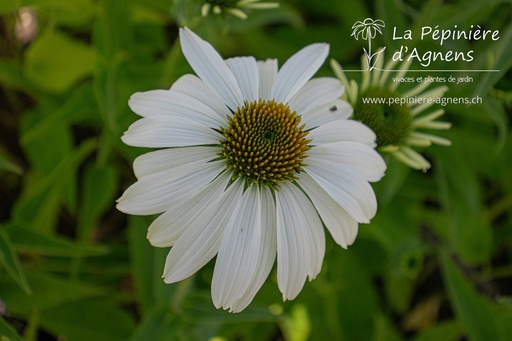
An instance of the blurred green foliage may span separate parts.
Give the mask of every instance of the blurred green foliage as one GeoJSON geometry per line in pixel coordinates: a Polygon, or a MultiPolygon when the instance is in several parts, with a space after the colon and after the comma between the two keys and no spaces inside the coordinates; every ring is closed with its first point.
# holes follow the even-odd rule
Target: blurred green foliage
{"type": "MultiPolygon", "coordinates": [[[[252,11],[246,21],[227,16],[200,17],[200,0],[67,0],[0,0],[0,340],[211,340],[374,340],[508,340],[512,339],[512,136],[510,132],[512,97],[512,1],[377,0],[373,1],[281,1],[280,9],[252,11]],[[454,144],[450,147],[432,147],[425,152],[434,167],[424,175],[389,159],[387,176],[375,186],[380,208],[371,225],[361,225],[357,241],[346,252],[329,239],[322,273],[294,301],[282,303],[273,273],[248,309],[235,315],[213,309],[209,291],[213,267],[211,263],[192,278],[169,286],[160,279],[167,250],[152,248],[144,237],[152,217],[128,217],[115,210],[115,200],[134,179],[130,163],[145,150],[123,146],[119,136],[136,118],[126,103],[133,92],[168,87],[181,75],[191,71],[180,51],[176,28],[187,25],[216,46],[223,56],[253,55],[260,59],[277,57],[281,62],[309,42],[325,41],[331,44],[330,56],[349,69],[357,69],[364,44],[350,37],[352,23],[367,17],[379,18],[401,30],[417,31],[423,26],[479,25],[500,31],[499,41],[453,41],[443,45],[443,49],[474,50],[474,68],[499,69],[499,73],[473,73],[474,82],[450,87],[447,97],[482,96],[483,104],[446,106],[447,118],[454,126],[446,135],[454,144]],[[15,24],[22,19],[36,30],[27,36],[20,36],[15,24]]],[[[388,28],[380,38],[380,45],[395,49],[401,44],[388,28]]],[[[434,42],[416,40],[409,43],[425,50],[440,48],[434,42]]],[[[437,61],[431,69],[466,68],[466,64],[447,64],[437,61]]],[[[326,64],[318,74],[333,75],[326,64]]]]}

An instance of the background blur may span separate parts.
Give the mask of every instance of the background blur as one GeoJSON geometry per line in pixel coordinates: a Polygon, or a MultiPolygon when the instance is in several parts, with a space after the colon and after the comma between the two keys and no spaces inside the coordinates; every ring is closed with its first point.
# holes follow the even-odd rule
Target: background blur
{"type": "MultiPolygon", "coordinates": [[[[510,132],[512,97],[512,1],[449,0],[280,1],[279,9],[252,10],[247,20],[221,15],[201,18],[201,1],[157,0],[0,0],[0,334],[13,340],[292,340],[512,340],[512,136],[510,132]],[[360,69],[360,56],[367,43],[350,36],[354,22],[370,17],[384,20],[388,27],[372,43],[395,50],[404,42],[392,39],[392,26],[418,34],[422,26],[468,29],[469,24],[500,31],[500,40],[448,41],[441,46],[430,40],[406,42],[422,51],[475,50],[470,68],[499,69],[498,73],[454,74],[473,77],[473,83],[453,85],[445,97],[481,96],[484,103],[472,106],[447,105],[444,120],[454,123],[451,130],[439,134],[452,140],[452,147],[431,147],[423,153],[434,166],[426,173],[414,171],[390,159],[385,179],[375,185],[380,209],[370,225],[361,225],[357,242],[346,251],[337,246],[329,235],[323,270],[315,281],[307,283],[297,299],[283,304],[273,272],[251,305],[240,315],[214,309],[210,296],[213,261],[191,279],[167,286],[161,278],[167,249],[152,248],[146,239],[146,230],[154,217],[129,217],[115,210],[115,200],[135,180],[131,165],[134,158],[148,150],[124,146],[119,137],[137,117],[126,105],[132,92],[169,87],[180,75],[192,72],[181,52],[177,36],[178,27],[187,25],[215,46],[223,56],[252,55],[259,59],[277,57],[281,63],[308,43],[323,41],[331,43],[330,55],[348,69],[360,69]]],[[[468,69],[467,62],[434,62],[428,69],[468,69]]],[[[317,75],[334,75],[327,62],[317,75]]]]}

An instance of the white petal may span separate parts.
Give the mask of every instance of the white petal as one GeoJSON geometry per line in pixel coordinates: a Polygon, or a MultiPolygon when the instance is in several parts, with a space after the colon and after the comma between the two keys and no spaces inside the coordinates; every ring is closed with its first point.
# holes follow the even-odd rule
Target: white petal
{"type": "Polygon", "coordinates": [[[261,203],[256,186],[252,186],[245,191],[241,198],[236,210],[231,216],[224,233],[217,258],[212,281],[212,297],[214,305],[218,308],[230,308],[233,303],[248,286],[257,265],[257,252],[261,238],[262,221],[261,210],[261,203]]]}
{"type": "Polygon", "coordinates": [[[136,177],[139,178],[156,173],[169,170],[174,167],[178,167],[185,164],[194,163],[206,163],[217,158],[217,154],[221,149],[215,147],[201,146],[196,146],[192,147],[174,148],[154,151],[142,155],[136,158],[133,166],[136,177]]]}
{"type": "Polygon", "coordinates": [[[277,268],[278,286],[283,295],[283,300],[295,298],[301,290],[307,277],[312,281],[320,271],[325,251],[325,237],[321,222],[315,209],[311,202],[302,191],[292,184],[284,183],[275,194],[276,198],[277,230],[277,268]]]}
{"type": "Polygon", "coordinates": [[[310,145],[318,146],[323,144],[344,141],[351,141],[363,143],[371,147],[375,146],[376,135],[372,130],[362,123],[352,120],[337,120],[329,122],[314,129],[309,132],[308,138],[313,140],[310,145]]]}
{"type": "Polygon", "coordinates": [[[257,65],[256,60],[252,57],[238,57],[225,60],[226,64],[232,72],[237,81],[241,91],[243,99],[252,102],[259,99],[258,93],[259,87],[259,74],[257,65]]]}
{"type": "Polygon", "coordinates": [[[308,163],[313,163],[315,159],[326,160],[335,163],[334,167],[341,169],[353,169],[366,180],[372,182],[379,181],[384,175],[386,169],[386,165],[380,154],[370,147],[362,143],[350,141],[341,141],[317,146],[308,151],[308,163]]]}
{"type": "Polygon", "coordinates": [[[339,205],[343,207],[352,218],[361,223],[369,223],[370,219],[375,215],[377,207],[377,202],[373,190],[367,181],[355,170],[347,168],[341,169],[337,168],[337,164],[328,160],[310,156],[308,159],[308,165],[305,170],[339,205]]]}
{"type": "Polygon", "coordinates": [[[196,73],[211,90],[219,95],[224,101],[233,111],[243,104],[242,94],[234,76],[216,50],[208,43],[202,39],[189,29],[185,28],[181,28],[179,32],[182,50],[187,60],[196,73]]]}
{"type": "Polygon", "coordinates": [[[309,80],[291,99],[289,103],[290,109],[300,114],[312,108],[323,105],[340,98],[343,92],[343,88],[340,81],[338,79],[329,77],[324,77],[322,78],[317,78],[309,80]]]}
{"type": "Polygon", "coordinates": [[[341,100],[334,100],[323,105],[315,107],[301,114],[302,122],[306,124],[306,129],[311,129],[335,120],[346,119],[352,115],[353,109],[348,102],[341,100]]]}
{"type": "Polygon", "coordinates": [[[205,265],[217,254],[225,228],[231,216],[231,213],[236,211],[238,203],[242,195],[243,187],[243,181],[237,181],[231,184],[223,194],[217,198],[203,211],[197,212],[196,219],[190,227],[183,232],[171,249],[167,257],[163,276],[165,283],[173,283],[184,279],[192,275],[205,265]]]}
{"type": "Polygon", "coordinates": [[[268,100],[272,99],[271,91],[276,77],[278,72],[278,65],[276,59],[268,59],[264,61],[258,61],[257,63],[259,74],[259,98],[263,100],[268,100]]]}
{"type": "Polygon", "coordinates": [[[150,242],[153,246],[162,247],[172,246],[185,230],[194,224],[198,224],[200,212],[207,212],[217,207],[214,203],[222,196],[230,180],[230,176],[226,174],[222,174],[212,182],[194,195],[192,195],[183,200],[177,202],[155,220],[150,226],[148,230],[147,237],[150,242]]]}
{"type": "Polygon", "coordinates": [[[267,278],[273,266],[276,257],[277,243],[276,218],[276,205],[271,192],[267,190],[261,190],[262,214],[262,224],[260,248],[258,255],[256,270],[251,281],[251,284],[243,295],[232,304],[232,311],[236,312],[244,309],[252,300],[267,278]]]}
{"type": "Polygon", "coordinates": [[[177,117],[166,115],[153,116],[145,117],[133,123],[121,138],[124,143],[131,146],[156,148],[165,147],[177,147],[188,146],[217,144],[222,137],[222,135],[214,130],[206,124],[190,118],[177,116],[177,117]]]}
{"type": "Polygon", "coordinates": [[[172,246],[185,230],[189,227],[193,217],[186,213],[195,212],[189,210],[191,200],[196,199],[196,195],[187,200],[178,202],[177,204],[171,207],[152,222],[148,229],[147,238],[151,244],[156,247],[167,247],[172,246]],[[186,223],[182,223],[184,219],[186,223]]]}
{"type": "Polygon", "coordinates": [[[321,218],[327,228],[331,234],[336,243],[345,248],[353,243],[357,234],[358,228],[358,223],[337,203],[331,198],[327,192],[310,177],[306,172],[301,173],[299,182],[301,186],[313,203],[321,218]]]}
{"type": "Polygon", "coordinates": [[[239,216],[233,216],[226,231],[218,256],[212,286],[212,290],[214,302],[217,307],[231,308],[234,313],[243,309],[250,303],[270,272],[276,255],[276,237],[275,204],[270,192],[264,189],[262,194],[256,186],[252,186],[244,195],[247,200],[238,206],[239,216]]]}
{"type": "Polygon", "coordinates": [[[219,161],[211,162],[206,162],[200,160],[197,162],[193,162],[179,166],[163,171],[142,177],[135,183],[127,189],[119,200],[117,207],[120,211],[131,214],[140,215],[147,215],[160,213],[168,209],[175,204],[197,193],[210,183],[225,167],[224,162],[219,161]]]}
{"type": "Polygon", "coordinates": [[[144,117],[151,116],[168,115],[174,117],[183,117],[192,119],[212,127],[218,127],[226,123],[225,115],[220,115],[209,107],[196,99],[188,95],[170,90],[153,90],[151,91],[135,93],[130,97],[129,104],[130,108],[136,113],[144,117]]]}
{"type": "Polygon", "coordinates": [[[305,47],[289,58],[279,71],[272,89],[272,97],[279,103],[287,103],[306,83],[316,72],[324,62],[328,54],[329,50],[328,44],[322,43],[317,43],[305,47]]]}
{"type": "Polygon", "coordinates": [[[201,102],[209,107],[218,114],[221,118],[225,119],[227,113],[230,113],[229,109],[221,98],[215,93],[210,90],[198,76],[187,74],[178,79],[172,86],[170,90],[185,94],[201,102]]]}
{"type": "MultiPolygon", "coordinates": [[[[264,240],[266,230],[273,227],[264,225],[266,221],[262,211],[262,198],[258,186],[251,186],[244,193],[236,210],[232,216],[224,233],[217,258],[212,283],[212,297],[214,304],[217,308],[221,307],[233,311],[237,311],[244,306],[240,304],[233,308],[237,301],[250,302],[263,283],[261,276],[255,281],[256,274],[261,271],[260,267],[264,266],[263,272],[268,276],[270,269],[266,260],[275,258],[275,248],[273,252],[262,244],[269,240],[264,240]]],[[[270,190],[262,189],[268,192],[270,190]]]]}

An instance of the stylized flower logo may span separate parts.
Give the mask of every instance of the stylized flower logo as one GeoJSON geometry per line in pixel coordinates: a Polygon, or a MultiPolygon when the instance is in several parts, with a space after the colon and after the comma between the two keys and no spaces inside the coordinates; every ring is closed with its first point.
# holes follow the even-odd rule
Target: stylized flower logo
{"type": "Polygon", "coordinates": [[[363,49],[365,53],[369,70],[372,70],[374,67],[379,55],[386,49],[384,48],[378,51],[373,54],[371,52],[371,39],[375,38],[377,32],[382,33],[381,27],[385,27],[385,23],[380,19],[374,20],[370,18],[366,18],[363,22],[359,21],[353,24],[352,28],[353,30],[351,36],[354,36],[357,41],[360,35],[364,40],[368,40],[368,52],[364,47],[363,49]],[[372,60],[375,56],[375,60],[372,65],[372,60]]]}
{"type": "Polygon", "coordinates": [[[370,18],[366,18],[363,22],[357,21],[352,27],[353,31],[351,35],[355,37],[357,41],[360,34],[364,40],[367,40],[368,38],[373,39],[378,31],[381,35],[382,33],[381,27],[385,27],[385,23],[380,19],[374,20],[370,18]]]}

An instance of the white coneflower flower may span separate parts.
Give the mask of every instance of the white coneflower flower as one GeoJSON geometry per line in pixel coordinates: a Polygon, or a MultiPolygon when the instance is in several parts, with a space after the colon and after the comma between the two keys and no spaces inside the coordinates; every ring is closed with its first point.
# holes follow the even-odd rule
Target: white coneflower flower
{"type": "Polygon", "coordinates": [[[202,16],[206,17],[210,13],[216,14],[220,14],[224,12],[235,16],[241,19],[247,19],[247,15],[245,10],[256,9],[268,9],[275,8],[279,7],[279,3],[269,2],[259,2],[259,0],[205,0],[203,5],[201,8],[201,12],[202,16]]]}
{"type": "MultiPolygon", "coordinates": [[[[430,82],[423,82],[408,91],[402,92],[397,91],[400,82],[388,82],[390,71],[396,63],[392,60],[383,67],[384,54],[382,54],[371,71],[366,58],[362,58],[363,78],[360,87],[353,79],[349,81],[341,67],[335,60],[331,60],[331,65],[335,73],[346,88],[344,96],[354,107],[353,119],[357,120],[366,124],[376,133],[378,149],[381,153],[387,153],[414,169],[426,171],[432,165],[421,155],[411,147],[427,147],[434,143],[447,146],[452,143],[447,139],[417,130],[424,129],[442,130],[451,128],[451,123],[434,121],[444,114],[444,109],[439,109],[426,113],[429,108],[441,99],[449,87],[441,86],[428,90],[430,82]]],[[[394,78],[401,79],[406,75],[412,60],[406,60],[400,66],[394,78]]]]}
{"type": "Polygon", "coordinates": [[[140,156],[133,164],[137,180],[118,201],[118,209],[129,214],[148,215],[162,213],[149,227],[148,238],[152,245],[160,247],[172,246],[167,258],[163,277],[167,284],[180,281],[192,275],[217,255],[212,282],[213,305],[235,312],[243,310],[251,301],[270,273],[277,254],[277,280],[284,299],[293,299],[299,294],[307,277],[312,280],[320,271],[325,249],[325,240],[322,221],[340,246],[346,247],[355,240],[359,223],[368,223],[375,214],[377,206],[375,195],[369,183],[381,179],[385,170],[385,162],[374,149],[375,134],[362,123],[346,119],[351,113],[351,107],[339,98],[344,90],[336,78],[310,79],[323,63],[328,53],[328,44],[313,44],[304,48],[289,59],[279,71],[275,58],[257,62],[253,57],[240,57],[223,60],[213,47],[186,27],[179,31],[183,53],[198,76],[184,75],[168,90],[156,90],[134,94],[129,101],[130,108],[142,117],[131,126],[122,138],[127,145],[143,147],[167,148],[140,156]]]}

